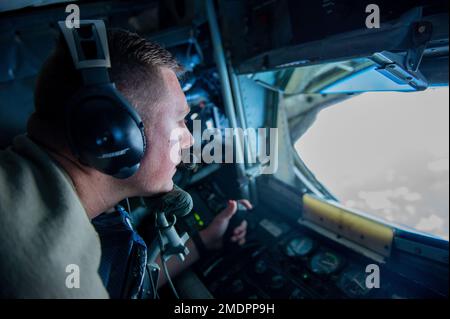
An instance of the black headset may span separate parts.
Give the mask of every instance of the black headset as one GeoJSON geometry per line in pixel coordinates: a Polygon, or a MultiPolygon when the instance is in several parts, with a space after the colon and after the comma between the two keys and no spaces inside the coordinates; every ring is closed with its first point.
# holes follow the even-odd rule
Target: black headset
{"type": "Polygon", "coordinates": [[[68,100],[65,106],[65,119],[67,140],[72,151],[79,161],[104,173],[120,179],[124,179],[130,177],[139,169],[141,160],[146,150],[146,141],[143,122],[138,114],[130,104],[120,93],[110,79],[107,69],[111,67],[105,23],[101,20],[80,20],[80,28],[68,28],[63,20],[58,23],[73,60],[74,66],[80,74],[82,79],[82,88],[68,100]]]}

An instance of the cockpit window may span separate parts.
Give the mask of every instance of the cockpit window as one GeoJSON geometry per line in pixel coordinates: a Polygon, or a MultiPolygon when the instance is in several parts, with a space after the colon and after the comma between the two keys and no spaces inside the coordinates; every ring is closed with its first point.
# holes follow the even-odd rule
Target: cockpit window
{"type": "Polygon", "coordinates": [[[364,93],[337,103],[320,111],[313,125],[295,144],[295,149],[309,169],[324,186],[345,206],[381,217],[385,220],[439,236],[448,240],[449,233],[449,87],[429,88],[423,92],[388,92],[364,93]]]}

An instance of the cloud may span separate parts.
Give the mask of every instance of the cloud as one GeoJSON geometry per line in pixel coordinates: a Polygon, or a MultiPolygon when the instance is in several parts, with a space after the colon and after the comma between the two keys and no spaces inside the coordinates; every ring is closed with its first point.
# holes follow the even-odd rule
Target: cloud
{"type": "Polygon", "coordinates": [[[379,191],[365,192],[363,191],[359,192],[358,196],[365,201],[368,207],[375,210],[392,208],[393,204],[390,200],[391,195],[392,191],[390,190],[386,190],[384,191],[379,191]]]}
{"type": "Polygon", "coordinates": [[[411,202],[412,201],[418,201],[422,199],[422,195],[418,193],[411,192],[407,187],[401,187],[394,189],[388,189],[380,191],[362,191],[358,193],[359,198],[363,199],[366,203],[369,208],[377,210],[382,209],[398,209],[397,205],[394,204],[393,200],[403,200],[411,202]]]}
{"type": "Polygon", "coordinates": [[[444,172],[448,172],[449,170],[449,158],[445,158],[432,162],[430,162],[427,166],[428,169],[433,172],[439,172],[437,173],[444,172]]]}
{"type": "Polygon", "coordinates": [[[419,222],[416,226],[416,229],[426,232],[432,232],[438,230],[440,230],[444,225],[444,220],[436,215],[432,215],[426,218],[421,218],[419,222]]]}

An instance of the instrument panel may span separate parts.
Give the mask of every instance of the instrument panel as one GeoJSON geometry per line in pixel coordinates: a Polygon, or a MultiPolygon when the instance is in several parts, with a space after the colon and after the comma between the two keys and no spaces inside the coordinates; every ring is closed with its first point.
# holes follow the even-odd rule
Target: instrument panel
{"type": "Polygon", "coordinates": [[[418,298],[431,296],[430,291],[424,294],[423,287],[417,287],[406,279],[392,273],[382,265],[377,264],[360,256],[355,256],[323,244],[316,239],[303,236],[297,230],[287,235],[277,243],[270,247],[263,243],[254,240],[240,251],[235,251],[227,256],[223,256],[199,271],[200,276],[215,298],[272,299],[367,299],[418,298]],[[383,276],[383,285],[378,289],[369,287],[368,282],[370,273],[366,272],[366,267],[372,264],[378,265],[383,276]]]}
{"type": "MultiPolygon", "coordinates": [[[[433,297],[433,292],[425,289],[397,273],[392,271],[384,264],[380,264],[313,231],[300,224],[295,224],[285,219],[282,214],[257,209],[246,216],[249,226],[247,244],[238,249],[221,251],[196,265],[196,273],[215,298],[224,299],[234,298],[243,299],[369,299],[414,298],[433,297]],[[379,288],[369,286],[371,272],[366,270],[369,265],[378,267],[383,279],[379,288]]],[[[220,203],[225,203],[225,198],[218,192],[213,176],[210,180],[202,183],[190,191],[194,201],[194,213],[191,217],[190,227],[201,228],[199,222],[206,226],[223,207],[220,203]]]]}

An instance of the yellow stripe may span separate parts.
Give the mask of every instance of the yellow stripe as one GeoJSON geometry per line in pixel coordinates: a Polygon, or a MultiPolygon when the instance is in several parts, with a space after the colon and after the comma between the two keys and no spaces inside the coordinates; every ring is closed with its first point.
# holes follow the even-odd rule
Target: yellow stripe
{"type": "Polygon", "coordinates": [[[393,239],[393,229],[376,221],[370,219],[333,204],[326,202],[308,194],[304,194],[303,199],[304,209],[303,214],[303,218],[331,231],[345,238],[361,245],[384,256],[389,256],[393,239]]]}

